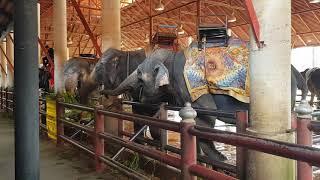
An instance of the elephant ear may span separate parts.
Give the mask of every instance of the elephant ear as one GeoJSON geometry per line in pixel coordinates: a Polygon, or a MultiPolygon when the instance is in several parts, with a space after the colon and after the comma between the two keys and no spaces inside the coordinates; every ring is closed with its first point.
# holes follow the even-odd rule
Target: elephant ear
{"type": "Polygon", "coordinates": [[[169,73],[166,67],[162,64],[155,66],[154,71],[155,76],[156,74],[155,80],[155,84],[156,88],[158,88],[162,86],[169,85],[170,81],[169,80],[169,73]]]}

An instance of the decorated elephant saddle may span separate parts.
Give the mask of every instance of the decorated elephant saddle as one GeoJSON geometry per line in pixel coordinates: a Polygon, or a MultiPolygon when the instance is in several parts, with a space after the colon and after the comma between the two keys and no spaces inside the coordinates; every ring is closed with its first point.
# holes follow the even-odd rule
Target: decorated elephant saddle
{"type": "Polygon", "coordinates": [[[249,103],[249,65],[248,61],[249,55],[249,43],[239,39],[234,38],[230,38],[227,47],[208,47],[200,51],[198,48],[197,43],[192,43],[184,52],[186,59],[186,63],[184,69],[184,75],[187,86],[193,102],[194,101],[204,94],[212,93],[213,94],[223,94],[231,96],[242,102],[249,103]]]}

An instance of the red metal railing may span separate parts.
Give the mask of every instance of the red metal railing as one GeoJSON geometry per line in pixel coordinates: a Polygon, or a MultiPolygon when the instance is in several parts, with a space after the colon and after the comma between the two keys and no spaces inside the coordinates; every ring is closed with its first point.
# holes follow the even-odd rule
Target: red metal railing
{"type": "MultiPolygon", "coordinates": [[[[311,132],[319,133],[320,122],[311,121],[311,116],[297,116],[297,144],[288,143],[284,142],[255,137],[245,134],[248,122],[248,112],[227,113],[219,111],[215,111],[211,112],[203,109],[196,109],[200,113],[212,113],[218,116],[236,117],[237,121],[237,133],[223,131],[195,125],[193,117],[189,115],[184,117],[181,123],[171,122],[164,119],[160,119],[127,113],[103,110],[100,106],[94,108],[79,105],[64,103],[61,100],[56,102],[57,108],[57,128],[58,144],[63,144],[63,142],[67,142],[85,151],[94,156],[97,171],[102,171],[104,168],[104,163],[121,171],[128,176],[138,179],[147,179],[147,177],[134,171],[105,155],[104,141],[114,142],[126,148],[144,155],[181,170],[181,175],[182,179],[193,179],[197,176],[207,179],[235,179],[235,178],[207,168],[196,163],[198,159],[196,151],[196,137],[210,140],[237,146],[237,178],[244,179],[246,176],[244,172],[246,156],[244,156],[247,149],[254,150],[282,157],[298,160],[298,180],[310,180],[312,177],[312,170],[311,165],[316,166],[320,166],[320,150],[312,147],[311,132]],[[126,140],[108,133],[104,132],[104,116],[108,116],[125,120],[162,128],[163,129],[177,132],[181,134],[181,149],[174,149],[181,157],[176,157],[165,152],[126,140]],[[95,114],[95,124],[93,128],[65,120],[64,113],[66,108],[92,112],[95,114]],[[94,148],[91,149],[68,137],[64,133],[64,126],[70,126],[84,131],[94,138],[94,148]]],[[[1,107],[11,111],[8,104],[13,103],[13,94],[5,90],[1,89],[1,107]]],[[[189,113],[194,110],[189,107],[183,110],[189,113]]],[[[169,146],[165,145],[164,149],[173,149],[169,146]]],[[[172,109],[179,110],[179,107],[171,107],[172,109]]],[[[165,106],[168,110],[171,106],[165,106]]]]}

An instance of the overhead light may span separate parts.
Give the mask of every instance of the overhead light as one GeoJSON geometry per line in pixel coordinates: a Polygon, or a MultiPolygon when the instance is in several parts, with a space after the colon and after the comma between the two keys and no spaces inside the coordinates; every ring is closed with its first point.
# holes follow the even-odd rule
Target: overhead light
{"type": "Polygon", "coordinates": [[[183,28],[182,24],[178,27],[177,31],[178,35],[183,35],[185,32],[183,28]]]}
{"type": "Polygon", "coordinates": [[[158,11],[163,11],[165,8],[165,6],[163,5],[161,0],[159,0],[159,1],[156,5],[155,10],[158,11]]]}
{"type": "Polygon", "coordinates": [[[320,0],[309,0],[309,3],[320,3],[320,0]]]}
{"type": "Polygon", "coordinates": [[[237,21],[237,18],[236,18],[234,10],[233,11],[229,19],[228,20],[229,23],[232,23],[237,21]]]}
{"type": "Polygon", "coordinates": [[[149,37],[146,33],[145,36],[144,42],[147,43],[149,42],[149,37]]]}
{"type": "Polygon", "coordinates": [[[73,43],[72,39],[71,38],[70,36],[67,41],[67,45],[72,45],[73,43]]]}
{"type": "Polygon", "coordinates": [[[188,45],[190,45],[193,41],[194,40],[192,36],[189,36],[188,39],[188,45]]]}
{"type": "Polygon", "coordinates": [[[227,30],[227,34],[228,36],[232,36],[232,31],[229,27],[227,30]]]}
{"type": "Polygon", "coordinates": [[[308,43],[312,42],[312,40],[308,39],[310,40],[307,40],[308,43]]]}

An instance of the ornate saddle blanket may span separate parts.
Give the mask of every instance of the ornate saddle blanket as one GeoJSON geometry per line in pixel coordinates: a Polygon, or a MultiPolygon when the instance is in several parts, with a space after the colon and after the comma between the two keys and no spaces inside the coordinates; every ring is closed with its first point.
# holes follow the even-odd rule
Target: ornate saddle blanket
{"type": "Polygon", "coordinates": [[[248,60],[249,56],[249,44],[246,42],[239,39],[230,38],[228,47],[210,47],[199,51],[196,43],[191,44],[184,52],[186,59],[186,63],[184,69],[184,77],[193,102],[201,96],[208,93],[217,94],[223,94],[231,96],[242,102],[249,103],[249,64],[248,60]]]}

